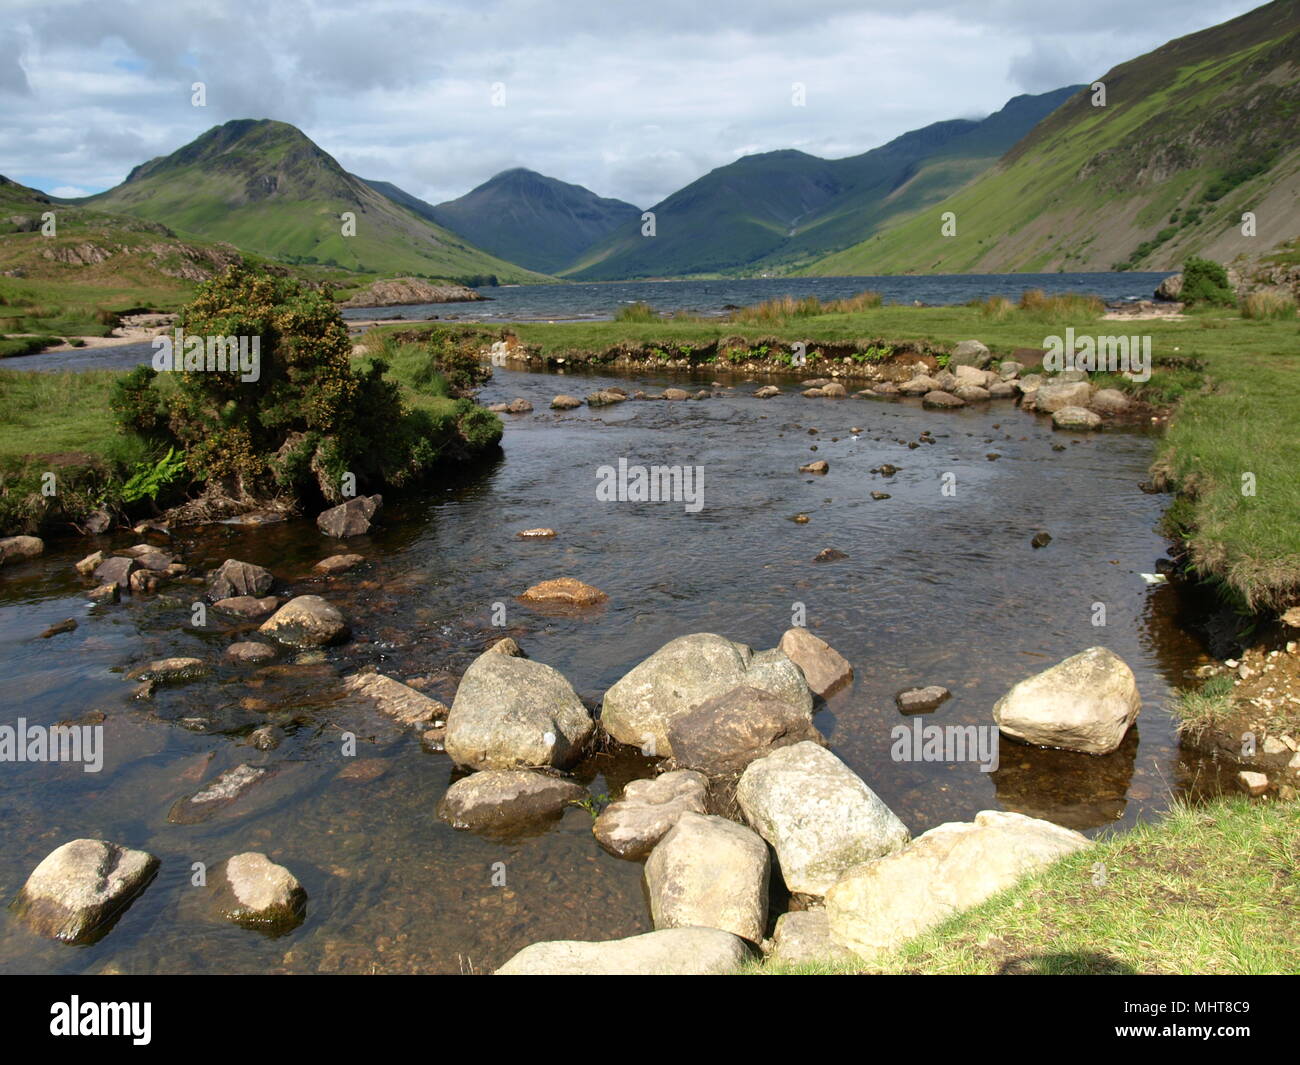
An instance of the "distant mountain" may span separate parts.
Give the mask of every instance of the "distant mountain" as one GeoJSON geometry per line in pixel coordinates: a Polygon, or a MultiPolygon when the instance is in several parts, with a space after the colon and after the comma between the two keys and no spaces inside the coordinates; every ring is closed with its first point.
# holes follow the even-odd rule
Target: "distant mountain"
{"type": "Polygon", "coordinates": [[[879,148],[852,157],[830,160],[789,149],[745,157],[708,173],[654,206],[656,236],[642,236],[639,217],[626,223],[559,273],[572,278],[586,280],[788,270],[863,239],[897,218],[937,202],[991,166],[1028,131],[1078,90],[1074,86],[1035,96],[1019,96],[985,120],[949,120],[908,132],[879,148]]]}
{"type": "Polygon", "coordinates": [[[1257,259],[1300,233],[1300,2],[1279,0],[1218,26],[1170,42],[1103,75],[1105,106],[1094,106],[1091,89],[1081,92],[1037,125],[999,164],[941,203],[846,250],[813,263],[805,272],[826,275],[907,272],[986,272],[1178,268],[1190,253],[1228,261],[1239,255],[1257,259]],[[942,236],[939,214],[950,210],[957,216],[957,236],[942,236]],[[1243,233],[1242,214],[1255,214],[1256,236],[1243,233]]]}
{"type": "Polygon", "coordinates": [[[601,197],[581,186],[569,184],[521,167],[501,172],[463,196],[432,207],[398,190],[394,198],[487,251],[520,265],[550,274],[574,262],[583,252],[622,225],[640,218],[641,210],[628,202],[601,197]]]}
{"type": "Polygon", "coordinates": [[[502,281],[542,280],[538,275],[488,254],[351,175],[294,126],[277,121],[243,119],[219,125],[173,153],[137,166],[120,186],[78,202],[98,209],[132,215],[162,223],[183,235],[228,242],[243,250],[292,263],[320,263],[365,272],[461,278],[494,274],[502,281]],[[355,214],[355,235],[343,236],[343,213],[355,214]]]}

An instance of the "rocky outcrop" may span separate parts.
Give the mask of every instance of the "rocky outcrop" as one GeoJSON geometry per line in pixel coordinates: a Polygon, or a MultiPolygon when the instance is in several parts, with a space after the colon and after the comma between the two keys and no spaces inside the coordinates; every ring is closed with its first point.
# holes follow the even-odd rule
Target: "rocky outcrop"
{"type": "Polygon", "coordinates": [[[774,848],[783,878],[790,891],[815,896],[823,895],[847,869],[902,848],[911,836],[906,826],[852,770],[827,749],[807,742],[779,750],[751,764],[741,777],[736,796],[746,821],[774,848]]]}
{"type": "Polygon", "coordinates": [[[748,946],[735,935],[717,929],[696,927],[664,929],[619,940],[600,942],[552,941],[533,944],[516,954],[496,971],[496,975],[726,975],[739,969],[751,955],[748,946]]]}
{"type": "Polygon", "coordinates": [[[852,682],[853,670],[848,661],[827,643],[804,628],[797,627],[786,630],[777,648],[801,669],[809,686],[814,693],[825,698],[852,682]]]}
{"type": "Polygon", "coordinates": [[[461,779],[452,784],[438,805],[438,815],[454,827],[482,832],[513,831],[525,826],[557,818],[569,804],[587,798],[586,789],[570,780],[530,770],[485,770],[461,779]]]}
{"type": "Polygon", "coordinates": [[[228,559],[209,576],[208,595],[211,600],[217,601],[240,597],[251,597],[255,598],[267,596],[274,584],[274,576],[263,567],[233,559],[228,559]]]}
{"type": "Polygon", "coordinates": [[[1097,646],[1073,656],[1044,671],[1018,683],[994,706],[993,717],[1003,734],[1030,744],[1105,755],[1117,749],[1139,712],[1141,701],[1133,672],[1125,662],[1107,648],[1097,646]]]}
{"type": "Polygon", "coordinates": [[[693,709],[670,720],[668,724],[668,737],[675,765],[717,777],[739,773],[755,759],[763,757],[778,748],[805,741],[823,743],[823,738],[814,726],[811,713],[763,689],[742,685],[704,701],[693,709]]]}
{"type": "Polygon", "coordinates": [[[868,960],[901,945],[953,915],[979,904],[1024,876],[1090,844],[1083,835],[1050,823],[1009,812],[983,811],[970,823],[945,823],[925,833],[901,851],[852,869],[836,882],[825,895],[831,940],[868,960]]]}
{"type": "Polygon", "coordinates": [[[37,934],[76,944],[92,942],[107,932],[115,918],[142,892],[155,875],[159,862],[153,855],[98,839],[78,839],[61,845],[43,859],[29,877],[14,902],[14,909],[19,918],[37,934]]]}
{"type": "Polygon", "coordinates": [[[342,503],[321,513],[317,518],[318,529],[324,534],[336,538],[346,538],[369,533],[374,516],[382,506],[382,496],[376,494],[368,497],[360,496],[349,499],[342,503]]]}
{"type": "Polygon", "coordinates": [[[667,729],[672,720],[693,710],[708,699],[743,685],[762,689],[786,701],[805,714],[811,715],[812,695],[800,670],[779,650],[755,653],[747,646],[708,632],[677,637],[631,670],[606,692],[602,709],[602,723],[607,733],[621,742],[640,747],[652,756],[667,756],[673,753],[667,729]]]}
{"type": "Polygon", "coordinates": [[[761,940],[766,923],[770,866],[767,847],[759,837],[745,827],[723,818],[686,812],[656,846],[647,861],[644,874],[655,928],[703,927],[721,929],[755,944],[761,940]]]}
{"type": "Polygon", "coordinates": [[[303,595],[290,600],[260,626],[259,630],[281,643],[300,648],[320,647],[342,642],[350,635],[349,627],[341,612],[321,597],[313,595],[303,595]]]}
{"type": "Polygon", "coordinates": [[[220,916],[239,925],[273,935],[283,934],[300,924],[305,912],[307,898],[305,890],[289,870],[273,862],[264,853],[246,852],[230,857],[218,871],[214,888],[214,903],[220,916]]]}
{"type": "Polygon", "coordinates": [[[594,720],[565,678],[551,667],[529,659],[488,651],[478,657],[464,674],[447,718],[446,751],[457,764],[477,769],[506,769],[549,766],[563,768],[578,760],[594,731],[594,720]]]}
{"type": "Polygon", "coordinates": [[[707,803],[707,778],[700,773],[688,770],[676,770],[652,779],[631,781],[625,788],[621,799],[609,805],[597,818],[593,826],[593,832],[598,842],[608,851],[618,857],[636,860],[645,857],[686,812],[705,814],[707,803]]]}
{"type": "Polygon", "coordinates": [[[360,289],[339,306],[346,308],[361,307],[381,307],[438,303],[480,301],[486,299],[474,290],[458,283],[450,282],[432,283],[423,279],[408,277],[374,281],[360,289]]]}

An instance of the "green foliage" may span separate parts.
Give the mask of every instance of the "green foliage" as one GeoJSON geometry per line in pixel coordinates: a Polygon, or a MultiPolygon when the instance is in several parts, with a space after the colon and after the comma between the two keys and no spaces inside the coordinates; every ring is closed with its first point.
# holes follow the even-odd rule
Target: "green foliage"
{"type": "Polygon", "coordinates": [[[1205,304],[1229,307],[1237,302],[1223,265],[1213,261],[1191,256],[1185,262],[1182,274],[1183,284],[1179,299],[1187,305],[1205,304]]]}
{"type": "Polygon", "coordinates": [[[120,495],[122,502],[129,505],[146,498],[156,500],[160,492],[177,482],[187,469],[184,456],[176,453],[175,448],[169,448],[166,454],[155,462],[136,463],[133,475],[121,486],[120,495]]]}

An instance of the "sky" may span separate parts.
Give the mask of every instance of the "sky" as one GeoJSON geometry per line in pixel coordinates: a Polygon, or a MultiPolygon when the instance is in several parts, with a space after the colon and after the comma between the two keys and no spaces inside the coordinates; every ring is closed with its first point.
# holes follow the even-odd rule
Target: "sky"
{"type": "Polygon", "coordinates": [[[463,194],[501,170],[520,165],[647,208],[715,167],[753,153],[791,147],[828,158],[857,154],[934,121],[987,116],[1015,95],[1094,81],[1115,65],[1260,5],[1250,0],[889,0],[641,0],[470,0],[432,3],[419,0],[0,0],[0,174],[58,196],[79,196],[114,186],[138,163],[174,151],[213,126],[234,118],[272,118],[295,124],[353,174],[388,181],[434,204],[463,194]],[[205,85],[205,106],[194,106],[194,82],[205,85]]]}

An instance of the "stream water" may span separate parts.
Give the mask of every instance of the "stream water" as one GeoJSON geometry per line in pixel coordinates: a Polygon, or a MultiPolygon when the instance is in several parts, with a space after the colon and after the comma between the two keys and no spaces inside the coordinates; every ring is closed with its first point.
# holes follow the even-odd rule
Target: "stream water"
{"type": "MultiPolygon", "coordinates": [[[[1153,443],[1143,432],[1063,433],[1006,403],[935,413],[913,401],[807,400],[792,390],[765,402],[739,379],[724,379],[712,399],[550,412],[550,397],[614,384],[651,389],[681,380],[568,377],[497,370],[481,401],[527,397],[537,412],[507,419],[502,457],[417,495],[390,501],[373,533],[339,546],[308,521],[178,530],[173,547],[188,564],[210,568],[231,557],[266,565],[287,594],[321,593],[348,615],[355,638],[325,652],[283,655],[270,667],[224,665],[222,650],[252,624],[209,616],[206,629],[191,626],[190,605],[204,589],[180,584],[115,606],[90,606],[73,563],[96,546],[129,546],[132,538],[50,543],[41,559],[6,568],[0,580],[0,658],[5,664],[5,716],[42,724],[103,718],[106,764],[97,774],[75,765],[7,764],[0,768],[0,894],[10,899],[48,851],[74,837],[101,837],[157,854],[161,873],[100,943],[76,948],[37,938],[6,913],[0,921],[0,972],[485,972],[537,939],[609,939],[651,929],[639,865],[610,857],[593,841],[590,813],[576,806],[545,831],[489,841],[440,822],[434,808],[454,776],[450,760],[343,693],[339,678],[370,664],[399,679],[426,678],[428,692],[450,703],[459,674],[491,641],[512,634],[531,657],[557,667],[591,705],[626,671],[676,635],[711,630],[760,648],[774,646],[802,603],[809,627],[853,662],[857,679],[816,715],[833,748],[916,832],[993,807],[1021,811],[1094,834],[1158,815],[1175,796],[1220,788],[1214,767],[1180,751],[1164,703],[1204,654],[1179,623],[1179,591],[1145,582],[1167,546],[1154,528],[1167,499],[1142,492],[1153,443]],[[1121,749],[1101,758],[1001,743],[998,771],[985,774],[975,762],[896,762],[890,755],[899,689],[941,683],[954,693],[926,722],[990,725],[992,705],[1015,681],[1098,642],[1120,654],[1136,671],[1144,709],[1121,749]],[[278,939],[209,919],[192,869],[244,850],[261,850],[297,874],[310,896],[304,924],[278,939]],[[704,508],[692,514],[680,503],[597,503],[596,469],[619,462],[703,467],[704,508]],[[212,819],[194,826],[168,823],[171,804],[242,761],[278,770],[212,819]],[[603,608],[561,616],[537,612],[514,598],[537,580],[573,575],[609,593],[603,608]],[[126,670],[166,655],[196,655],[215,665],[212,675],[135,702],[126,670]],[[313,563],[343,549],[365,555],[367,562],[335,579],[314,576],[313,563]],[[282,745],[264,753],[246,744],[247,732],[269,721],[284,729],[282,745]],[[558,530],[552,541],[517,541],[515,532],[540,525],[558,530]],[[341,756],[343,730],[362,738],[356,758],[341,756]],[[72,616],[77,629],[43,640],[43,629],[72,616]],[[831,463],[826,477],[798,473],[814,457],[831,463]],[[1039,529],[1053,536],[1045,549],[1029,544],[1039,529]],[[495,603],[505,604],[505,627],[493,626],[495,603]],[[885,462],[898,467],[892,478],[869,472],[885,462]],[[813,562],[829,546],[848,557],[813,562]],[[908,448],[928,429],[937,442],[908,448]]],[[[593,796],[616,796],[627,779],[653,771],[641,756],[602,754],[577,769],[593,796]]]]}

